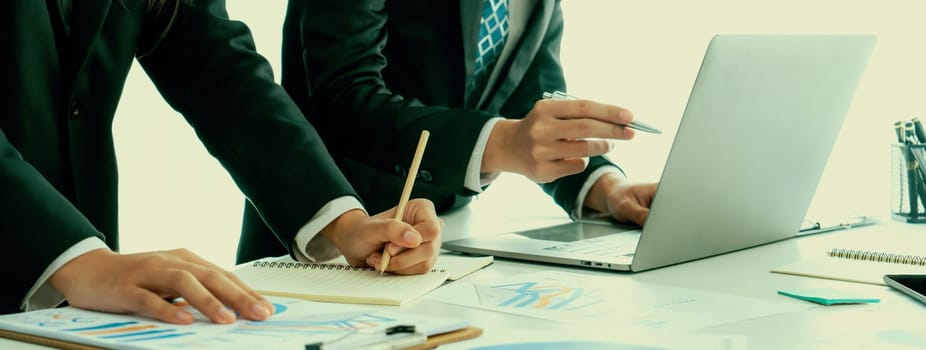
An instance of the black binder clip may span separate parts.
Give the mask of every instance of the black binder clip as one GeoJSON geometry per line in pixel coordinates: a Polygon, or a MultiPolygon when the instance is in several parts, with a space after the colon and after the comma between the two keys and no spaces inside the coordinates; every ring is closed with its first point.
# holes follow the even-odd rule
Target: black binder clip
{"type": "Polygon", "coordinates": [[[413,333],[416,331],[416,327],[413,325],[398,325],[386,328],[385,333],[386,335],[390,335],[398,333],[413,333]]]}

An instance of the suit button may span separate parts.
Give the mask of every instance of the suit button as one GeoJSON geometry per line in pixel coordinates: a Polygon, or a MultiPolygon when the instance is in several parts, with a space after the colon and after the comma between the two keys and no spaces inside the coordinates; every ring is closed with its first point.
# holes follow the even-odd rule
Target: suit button
{"type": "Polygon", "coordinates": [[[432,180],[432,175],[429,171],[425,170],[421,170],[419,173],[419,178],[426,182],[431,182],[432,180]]]}
{"type": "Polygon", "coordinates": [[[79,100],[75,99],[71,101],[71,104],[68,113],[68,118],[71,120],[75,120],[79,117],[80,111],[80,105],[79,100]]]}
{"type": "Polygon", "coordinates": [[[395,165],[394,169],[396,173],[403,177],[407,176],[407,170],[402,167],[399,165],[395,165]]]}

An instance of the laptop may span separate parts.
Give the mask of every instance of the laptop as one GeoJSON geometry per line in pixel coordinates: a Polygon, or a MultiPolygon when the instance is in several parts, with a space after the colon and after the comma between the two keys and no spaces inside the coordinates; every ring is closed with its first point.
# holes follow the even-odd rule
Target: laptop
{"type": "Polygon", "coordinates": [[[646,223],[642,229],[580,222],[526,231],[489,236],[479,236],[445,242],[442,248],[465,253],[493,255],[499,257],[622,271],[641,271],[734,251],[795,236],[802,223],[875,43],[874,36],[757,35],[716,35],[708,46],[669,154],[646,223]]]}

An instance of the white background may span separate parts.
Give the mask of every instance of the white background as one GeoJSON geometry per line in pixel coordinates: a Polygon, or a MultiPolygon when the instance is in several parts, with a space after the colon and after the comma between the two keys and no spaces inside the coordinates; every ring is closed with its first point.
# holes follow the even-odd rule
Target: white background
{"type": "MultiPolygon", "coordinates": [[[[721,0],[664,1],[563,0],[566,28],[561,51],[570,94],[629,107],[639,119],[659,127],[667,133],[657,136],[640,133],[635,140],[620,143],[609,156],[626,170],[634,180],[657,182],[706,46],[713,34],[752,33],[877,34],[878,43],[811,207],[811,215],[866,214],[886,216],[890,199],[890,144],[894,141],[891,122],[915,116],[926,117],[926,21],[926,4],[915,0],[870,2],[790,0],[770,2],[721,0]]],[[[130,74],[114,127],[120,172],[120,227],[124,252],[186,247],[226,268],[232,265],[240,227],[243,197],[222,168],[206,152],[184,120],[165,104],[142,71],[136,65],[130,74]]],[[[258,1],[229,0],[229,15],[250,25],[259,50],[269,61],[279,76],[281,31],[286,1],[258,1]]],[[[506,197],[510,194],[540,196],[540,189],[508,176],[500,186],[493,186],[483,198],[506,197]]],[[[543,199],[536,204],[547,208],[551,202],[543,199]]],[[[781,169],[781,176],[788,176],[788,169],[781,169]]]]}

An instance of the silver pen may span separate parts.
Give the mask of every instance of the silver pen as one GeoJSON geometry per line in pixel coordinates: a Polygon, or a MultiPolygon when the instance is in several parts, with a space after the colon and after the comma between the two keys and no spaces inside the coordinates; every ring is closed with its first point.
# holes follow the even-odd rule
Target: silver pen
{"type": "Polygon", "coordinates": [[[877,223],[877,219],[871,216],[863,215],[843,219],[839,221],[815,221],[805,220],[801,226],[796,236],[803,236],[813,234],[829,232],[837,230],[848,229],[875,224],[877,223]]]}
{"type": "MultiPolygon", "coordinates": [[[[661,134],[662,132],[654,127],[640,121],[635,120],[625,126],[636,130],[656,134],[661,134]]],[[[566,100],[574,100],[579,98],[572,96],[560,91],[556,91],[552,92],[543,92],[543,99],[566,100]]]]}

